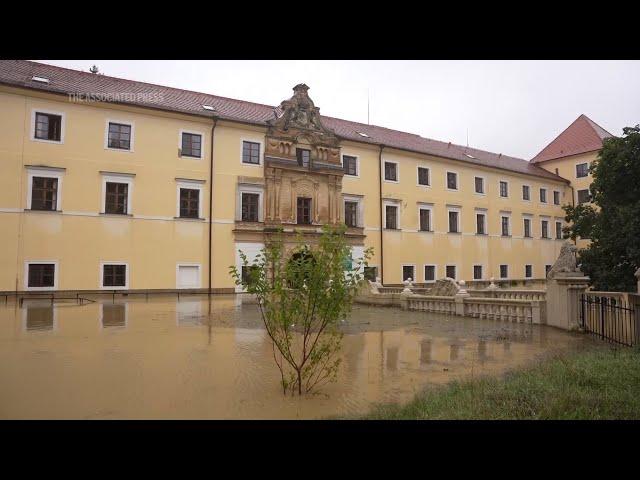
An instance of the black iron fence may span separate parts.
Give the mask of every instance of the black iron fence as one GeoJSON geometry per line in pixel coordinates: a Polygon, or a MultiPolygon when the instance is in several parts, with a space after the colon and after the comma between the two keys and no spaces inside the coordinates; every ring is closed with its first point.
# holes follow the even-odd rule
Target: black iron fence
{"type": "Polygon", "coordinates": [[[599,292],[588,292],[580,296],[580,323],[584,331],[604,340],[623,345],[632,346],[640,344],[640,295],[630,294],[599,292]]]}

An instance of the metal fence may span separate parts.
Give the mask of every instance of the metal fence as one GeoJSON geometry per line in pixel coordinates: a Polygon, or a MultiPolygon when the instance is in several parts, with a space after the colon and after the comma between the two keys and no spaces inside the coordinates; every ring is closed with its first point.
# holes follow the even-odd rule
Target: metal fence
{"type": "Polygon", "coordinates": [[[580,323],[584,331],[604,340],[623,345],[632,346],[640,344],[640,295],[618,293],[596,292],[589,292],[581,295],[580,300],[580,323]]]}

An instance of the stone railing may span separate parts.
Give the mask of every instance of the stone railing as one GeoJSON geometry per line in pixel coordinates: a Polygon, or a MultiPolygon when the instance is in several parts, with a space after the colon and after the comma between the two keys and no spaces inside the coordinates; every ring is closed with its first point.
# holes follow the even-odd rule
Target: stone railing
{"type": "Polygon", "coordinates": [[[481,290],[475,290],[469,289],[468,292],[472,297],[495,298],[509,300],[529,300],[542,301],[546,300],[546,290],[513,290],[509,289],[481,290]]]}
{"type": "Polygon", "coordinates": [[[456,303],[454,297],[446,296],[434,296],[413,295],[403,298],[406,303],[406,308],[410,310],[424,311],[436,313],[452,314],[456,314],[456,303]]]}

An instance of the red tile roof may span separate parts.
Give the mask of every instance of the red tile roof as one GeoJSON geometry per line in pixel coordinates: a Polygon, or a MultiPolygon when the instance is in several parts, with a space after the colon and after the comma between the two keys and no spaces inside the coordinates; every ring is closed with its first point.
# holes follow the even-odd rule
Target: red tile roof
{"type": "MultiPolygon", "coordinates": [[[[35,62],[18,60],[0,60],[0,84],[68,95],[73,94],[96,95],[105,97],[112,102],[184,113],[210,118],[214,116],[221,119],[265,126],[267,120],[274,118],[274,107],[230,98],[123,79],[69,69],[35,62]],[[50,83],[43,83],[31,80],[33,76],[48,78],[50,83]],[[210,105],[215,111],[205,110],[202,105],[210,105]]],[[[422,137],[417,135],[377,126],[348,121],[322,115],[322,122],[343,139],[447,158],[475,165],[501,169],[569,183],[566,179],[545,170],[522,159],[422,137]]]]}
{"type": "Polygon", "coordinates": [[[590,119],[586,115],[582,114],[539,153],[531,160],[531,163],[538,163],[550,160],[583,153],[599,150],[602,146],[604,138],[612,137],[612,135],[590,119]]]}

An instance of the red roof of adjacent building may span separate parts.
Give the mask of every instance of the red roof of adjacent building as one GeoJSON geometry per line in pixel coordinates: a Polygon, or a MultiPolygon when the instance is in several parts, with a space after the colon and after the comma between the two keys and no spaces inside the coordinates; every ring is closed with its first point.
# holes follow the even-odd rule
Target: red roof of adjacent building
{"type": "Polygon", "coordinates": [[[594,151],[601,149],[604,139],[614,136],[591,120],[586,115],[582,114],[539,153],[531,160],[531,163],[538,163],[550,160],[583,153],[594,151]]]}
{"type": "MultiPolygon", "coordinates": [[[[93,95],[111,102],[169,111],[265,126],[267,120],[274,118],[276,107],[202,93],[74,70],[35,62],[19,60],[0,60],[0,84],[60,94],[93,95]],[[34,76],[46,78],[48,82],[33,81],[34,76]],[[204,109],[203,105],[211,106],[213,110],[204,109]]],[[[388,147],[461,161],[469,164],[506,170],[527,175],[531,175],[569,183],[566,179],[545,170],[526,160],[426,138],[418,135],[321,115],[322,122],[342,139],[388,147]]]]}

